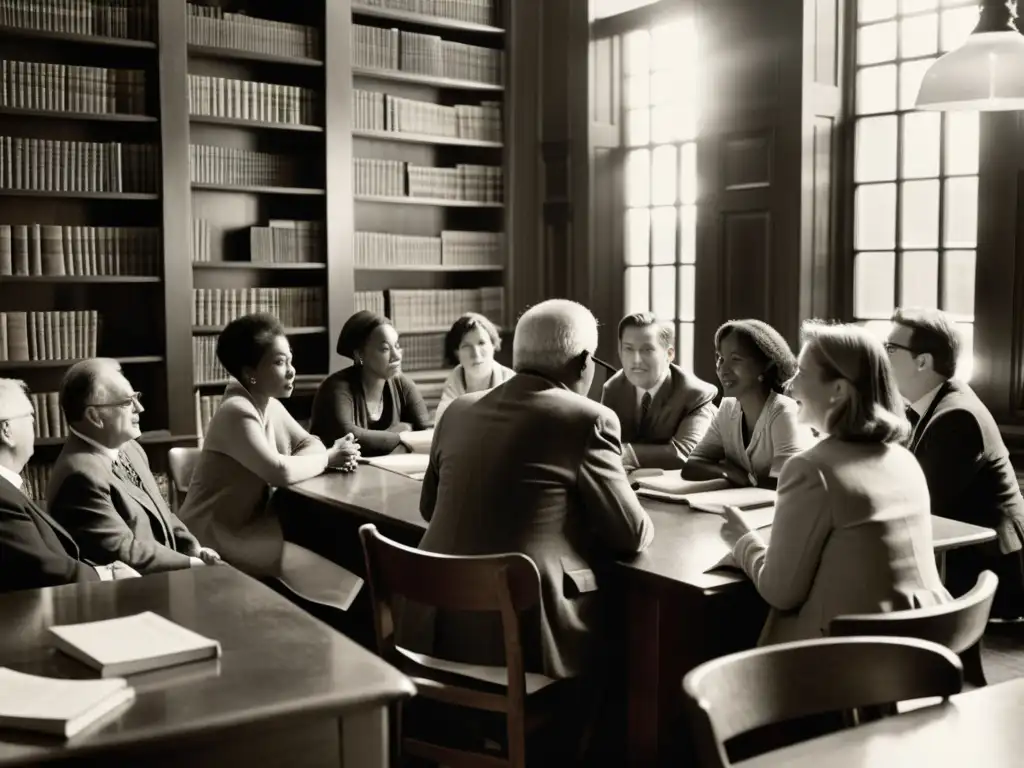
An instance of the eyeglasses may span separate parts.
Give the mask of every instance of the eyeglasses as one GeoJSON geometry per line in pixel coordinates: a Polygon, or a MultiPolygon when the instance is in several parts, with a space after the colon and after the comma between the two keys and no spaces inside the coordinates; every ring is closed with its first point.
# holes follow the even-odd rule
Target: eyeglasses
{"type": "Polygon", "coordinates": [[[913,356],[917,354],[913,349],[907,346],[892,342],[886,342],[882,345],[889,355],[898,350],[904,350],[913,356]]]}
{"type": "Polygon", "coordinates": [[[129,397],[123,400],[103,403],[86,403],[87,407],[117,407],[121,408],[137,406],[141,408],[142,393],[137,391],[132,393],[129,397]]]}
{"type": "Polygon", "coordinates": [[[612,373],[616,373],[618,369],[612,365],[593,354],[589,355],[595,363],[603,367],[612,373]]]}

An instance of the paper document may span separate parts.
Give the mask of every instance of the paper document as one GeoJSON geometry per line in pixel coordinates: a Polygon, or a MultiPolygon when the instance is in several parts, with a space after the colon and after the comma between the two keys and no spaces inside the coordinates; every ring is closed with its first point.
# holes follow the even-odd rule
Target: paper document
{"type": "Polygon", "coordinates": [[[433,428],[425,430],[402,432],[400,438],[404,447],[412,453],[421,454],[428,454],[430,449],[434,432],[433,428]]]}
{"type": "Polygon", "coordinates": [[[717,479],[701,481],[684,480],[679,472],[675,471],[657,476],[639,477],[635,480],[641,489],[655,490],[674,495],[682,496],[709,491],[726,489],[730,487],[730,483],[724,479],[717,479]]]}
{"type": "Polygon", "coordinates": [[[421,479],[426,471],[429,464],[429,455],[424,453],[394,453],[385,456],[371,457],[360,459],[361,462],[394,472],[412,477],[419,475],[417,479],[421,479]]]}
{"type": "Polygon", "coordinates": [[[687,501],[692,508],[696,510],[721,514],[726,506],[733,506],[743,509],[755,509],[761,507],[773,507],[777,496],[775,490],[755,487],[746,487],[742,488],[730,488],[722,490],[716,490],[688,495],[687,501]]]}

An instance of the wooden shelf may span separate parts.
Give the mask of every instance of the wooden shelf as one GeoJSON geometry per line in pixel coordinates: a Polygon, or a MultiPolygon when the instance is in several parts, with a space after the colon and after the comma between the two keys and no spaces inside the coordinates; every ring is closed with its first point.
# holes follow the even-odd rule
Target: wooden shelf
{"type": "Polygon", "coordinates": [[[402,71],[353,66],[352,71],[353,76],[388,81],[404,82],[427,85],[445,89],[475,90],[482,91],[504,91],[503,85],[412,73],[402,71]]]}
{"type": "Polygon", "coordinates": [[[200,190],[245,193],[290,195],[324,195],[326,190],[315,188],[260,186],[250,186],[215,184],[198,183],[191,183],[192,190],[200,190]]]}
{"type": "MultiPolygon", "coordinates": [[[[395,329],[400,336],[405,335],[419,335],[443,333],[447,333],[450,329],[449,325],[434,327],[424,327],[412,329],[395,329]]],[[[495,328],[500,333],[505,333],[504,329],[495,323],[495,328]]]]}
{"type": "Polygon", "coordinates": [[[204,46],[188,44],[188,55],[204,58],[245,60],[312,67],[323,67],[323,61],[319,59],[264,53],[231,48],[204,46]]]}
{"type": "Polygon", "coordinates": [[[354,269],[359,272],[496,272],[503,271],[504,267],[500,265],[483,265],[479,266],[469,265],[396,265],[374,266],[358,266],[354,269]]]}
{"type": "Polygon", "coordinates": [[[0,275],[0,284],[7,283],[30,283],[51,284],[55,283],[68,284],[149,284],[162,282],[162,278],[155,276],[109,275],[89,275],[85,276],[63,275],[0,275]]]}
{"type": "Polygon", "coordinates": [[[58,119],[89,121],[139,123],[159,123],[158,118],[147,115],[110,113],[97,113],[70,111],[35,109],[30,109],[11,107],[0,107],[0,115],[4,115],[20,117],[58,119]]]}
{"type": "Polygon", "coordinates": [[[258,129],[317,133],[323,133],[324,129],[322,126],[265,121],[237,118],[220,117],[200,115],[189,115],[190,122],[195,123],[242,127],[258,129]]]}
{"type": "MultiPolygon", "coordinates": [[[[299,327],[285,327],[284,331],[286,335],[311,335],[315,334],[326,333],[328,329],[324,326],[301,326],[299,327]]],[[[193,335],[207,335],[218,334],[224,330],[225,326],[222,325],[218,326],[193,326],[192,331],[193,335]]]]}
{"type": "Polygon", "coordinates": [[[155,42],[150,41],[66,32],[52,31],[18,27],[7,25],[0,25],[0,35],[4,36],[66,42],[127,48],[156,50],[157,46],[155,42]]]}
{"type": "MultiPolygon", "coordinates": [[[[0,370],[36,369],[41,368],[56,368],[67,367],[81,360],[83,358],[73,358],[75,359],[57,360],[2,361],[0,361],[0,370]]],[[[127,356],[112,358],[123,365],[159,363],[165,359],[161,356],[127,356]]]]}
{"type": "Polygon", "coordinates": [[[310,270],[326,270],[326,264],[322,263],[298,262],[285,262],[281,263],[273,262],[215,261],[207,262],[192,262],[193,269],[226,269],[249,270],[276,270],[287,271],[310,270]]]}
{"type": "Polygon", "coordinates": [[[499,27],[426,14],[368,6],[357,3],[352,3],[352,13],[359,16],[379,18],[400,21],[438,28],[458,30],[489,34],[504,34],[505,30],[499,27]]]}
{"type": "Polygon", "coordinates": [[[503,208],[505,204],[496,202],[484,202],[448,199],[398,196],[354,195],[355,201],[391,204],[422,205],[429,206],[471,208],[503,208]]]}
{"type": "Polygon", "coordinates": [[[60,198],[76,199],[119,200],[125,201],[132,200],[158,200],[161,195],[154,193],[108,192],[100,192],[36,190],[0,189],[0,196],[60,198]]]}
{"type": "Polygon", "coordinates": [[[363,130],[353,130],[352,135],[357,138],[363,138],[397,142],[488,148],[500,148],[504,146],[502,142],[441,136],[429,134],[376,130],[363,130]]]}
{"type": "MultiPolygon", "coordinates": [[[[143,433],[137,441],[143,445],[160,445],[198,442],[198,435],[172,435],[168,430],[155,430],[151,432],[143,433]]],[[[35,447],[52,446],[62,446],[66,441],[67,437],[51,437],[41,438],[37,437],[34,442],[35,447]]]]}
{"type": "MultiPolygon", "coordinates": [[[[305,387],[313,386],[317,386],[330,374],[303,374],[295,376],[295,383],[297,388],[301,385],[305,387]]],[[[228,379],[219,379],[217,380],[209,380],[196,382],[193,388],[205,388],[219,386],[225,386],[232,380],[228,379]]]]}
{"type": "Polygon", "coordinates": [[[407,371],[403,368],[402,372],[404,375],[417,382],[421,381],[425,382],[430,381],[444,381],[451,372],[451,369],[443,368],[445,369],[424,369],[407,371]]]}

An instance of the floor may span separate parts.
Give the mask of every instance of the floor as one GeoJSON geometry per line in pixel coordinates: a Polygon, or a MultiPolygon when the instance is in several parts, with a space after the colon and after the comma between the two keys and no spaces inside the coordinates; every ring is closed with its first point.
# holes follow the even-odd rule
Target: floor
{"type": "Polygon", "coordinates": [[[988,682],[992,684],[1016,678],[1024,677],[1024,623],[1020,624],[990,624],[982,643],[982,661],[988,682]]]}

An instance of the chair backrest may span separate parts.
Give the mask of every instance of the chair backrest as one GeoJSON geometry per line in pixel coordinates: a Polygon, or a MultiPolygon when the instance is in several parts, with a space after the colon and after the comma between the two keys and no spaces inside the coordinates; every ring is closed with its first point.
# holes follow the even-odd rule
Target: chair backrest
{"type": "Polygon", "coordinates": [[[693,669],[683,678],[683,691],[704,765],[730,765],[723,746],[724,741],[760,727],[812,715],[886,705],[904,700],[937,696],[947,697],[962,690],[963,669],[959,658],[947,648],[932,642],[908,638],[858,637],[814,639],[768,646],[715,659],[693,669]]]}
{"type": "Polygon", "coordinates": [[[962,653],[980,640],[986,628],[999,579],[992,571],[984,571],[979,576],[975,586],[967,593],[953,602],[934,607],[873,614],[846,615],[833,618],[829,625],[829,635],[834,637],[864,635],[913,637],[938,643],[957,653],[962,653]]]}
{"type": "Polygon", "coordinates": [[[172,508],[176,510],[180,506],[181,500],[187,492],[197,462],[201,453],[201,449],[194,447],[172,447],[168,452],[168,466],[171,483],[171,492],[172,508]]]}

